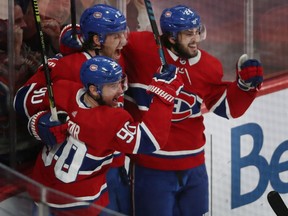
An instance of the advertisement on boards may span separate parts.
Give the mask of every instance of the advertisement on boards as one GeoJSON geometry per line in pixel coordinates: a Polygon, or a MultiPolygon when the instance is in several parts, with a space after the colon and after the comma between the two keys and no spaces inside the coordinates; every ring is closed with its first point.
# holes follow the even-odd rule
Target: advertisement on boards
{"type": "MultiPolygon", "coordinates": [[[[253,215],[266,216],[275,214],[267,201],[267,196],[269,192],[273,190],[278,192],[287,206],[288,202],[288,131],[287,127],[288,117],[288,89],[284,88],[257,97],[245,114],[241,117],[237,119],[229,120],[221,118],[212,113],[205,114],[206,135],[207,139],[206,146],[206,162],[210,180],[210,216],[229,215],[234,216],[253,215]]],[[[279,79],[278,83],[284,82],[279,79]]],[[[265,87],[269,89],[269,84],[265,87]]]]}

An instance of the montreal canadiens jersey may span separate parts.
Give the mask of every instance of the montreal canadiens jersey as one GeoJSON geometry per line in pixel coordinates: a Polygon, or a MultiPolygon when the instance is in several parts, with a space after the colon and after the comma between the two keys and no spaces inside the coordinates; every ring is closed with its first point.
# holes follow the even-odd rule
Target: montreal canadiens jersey
{"type": "MultiPolygon", "coordinates": [[[[204,151],[205,137],[204,132],[205,128],[201,109],[205,105],[208,110],[224,118],[236,118],[242,115],[248,108],[256,96],[256,92],[245,92],[239,89],[236,82],[222,82],[223,72],[221,62],[203,50],[199,50],[197,57],[189,59],[181,59],[168,50],[164,49],[166,60],[168,64],[173,64],[178,67],[184,83],[184,87],[176,98],[172,118],[172,122],[168,142],[163,149],[147,155],[135,155],[131,156],[134,162],[145,167],[163,170],[182,170],[192,168],[204,163],[204,151]]],[[[129,88],[124,101],[125,107],[135,119],[141,119],[143,114],[149,109],[150,99],[145,90],[153,75],[157,70],[161,64],[158,51],[153,34],[150,32],[131,32],[128,39],[128,43],[122,51],[122,55],[120,62],[128,77],[129,83],[129,88]]]]}
{"type": "MultiPolygon", "coordinates": [[[[80,70],[83,63],[92,57],[86,52],[78,52],[66,56],[62,58],[58,59],[56,58],[52,58],[48,60],[48,64],[50,69],[50,78],[52,83],[58,80],[70,80],[76,82],[81,83],[80,76],[80,70]]],[[[14,107],[18,114],[22,115],[22,116],[30,118],[31,116],[35,114],[35,110],[30,108],[30,103],[37,103],[37,98],[35,99],[36,101],[27,101],[27,98],[29,98],[29,94],[33,94],[33,89],[36,84],[42,86],[46,86],[46,80],[44,71],[40,67],[36,73],[23,85],[23,87],[18,90],[14,99],[14,107]]],[[[36,106],[31,106],[34,107],[36,106]]]]}
{"type": "MultiPolygon", "coordinates": [[[[159,98],[155,96],[149,110],[145,115],[142,122],[134,122],[130,114],[122,108],[114,108],[104,105],[93,108],[88,108],[83,101],[85,91],[80,84],[72,81],[60,80],[53,83],[53,91],[58,110],[62,110],[67,112],[69,117],[68,126],[69,135],[64,143],[55,146],[50,150],[44,147],[42,153],[37,159],[33,174],[33,179],[49,187],[74,196],[78,198],[80,202],[74,202],[70,204],[62,200],[55,200],[53,196],[46,199],[50,206],[58,208],[68,208],[72,206],[81,206],[82,201],[93,202],[97,204],[97,200],[106,192],[107,187],[105,177],[108,169],[111,165],[115,152],[122,152],[132,154],[143,154],[152,152],[160,149],[167,142],[171,121],[173,105],[164,103],[159,98]],[[161,110],[161,115],[159,115],[159,110],[161,110]]],[[[41,102],[43,110],[49,110],[49,105],[47,87],[37,85],[26,100],[34,100],[31,98],[36,98],[41,102]]],[[[39,106],[35,104],[34,112],[40,111],[39,106]]],[[[30,103],[32,107],[33,110],[33,103],[30,103]]]]}
{"type": "MultiPolygon", "coordinates": [[[[18,90],[14,99],[14,108],[20,116],[22,116],[25,118],[29,118],[33,115],[38,111],[44,109],[39,101],[37,97],[34,93],[35,88],[42,85],[46,85],[46,80],[45,75],[43,71],[40,67],[36,73],[27,81],[23,87],[18,90]]],[[[80,70],[83,63],[92,57],[86,52],[77,52],[59,59],[55,58],[49,59],[48,64],[51,70],[50,75],[52,83],[58,80],[68,80],[76,82],[81,84],[80,75],[80,70]]],[[[115,167],[124,166],[125,155],[119,152],[116,154],[114,156],[113,166],[115,167]]],[[[56,105],[57,107],[57,100],[56,105]]]]}

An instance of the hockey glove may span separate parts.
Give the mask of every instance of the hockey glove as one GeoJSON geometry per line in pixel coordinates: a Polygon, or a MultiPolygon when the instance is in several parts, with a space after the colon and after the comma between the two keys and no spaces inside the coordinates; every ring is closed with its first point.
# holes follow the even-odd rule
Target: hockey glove
{"type": "Polygon", "coordinates": [[[66,55],[80,51],[81,51],[82,47],[83,39],[82,34],[80,30],[80,26],[78,23],[76,26],[76,37],[75,39],[72,35],[73,31],[72,30],[72,24],[67,24],[63,29],[60,34],[59,43],[59,49],[61,54],[66,55]]]}
{"type": "Polygon", "coordinates": [[[237,65],[236,64],[237,78],[238,86],[241,90],[246,91],[254,90],[258,91],[261,87],[263,82],[263,69],[260,62],[258,60],[254,59],[249,59],[247,54],[243,54],[239,59],[237,65]]]}
{"type": "Polygon", "coordinates": [[[52,147],[56,144],[60,144],[64,142],[66,139],[67,135],[68,123],[67,124],[68,117],[66,112],[62,111],[58,111],[57,113],[59,121],[52,121],[51,118],[51,112],[45,111],[41,111],[32,116],[29,120],[28,125],[28,129],[31,135],[32,135],[38,140],[40,140],[50,147],[52,147]]]}
{"type": "Polygon", "coordinates": [[[151,83],[148,87],[147,92],[147,93],[156,95],[165,103],[169,104],[173,104],[175,98],[179,93],[184,85],[180,74],[178,74],[178,69],[173,65],[166,65],[160,68],[161,73],[155,73],[151,83]]]}

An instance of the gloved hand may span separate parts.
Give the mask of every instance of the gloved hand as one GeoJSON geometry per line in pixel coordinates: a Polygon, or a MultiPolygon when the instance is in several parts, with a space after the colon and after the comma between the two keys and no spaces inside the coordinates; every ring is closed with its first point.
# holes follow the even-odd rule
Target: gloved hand
{"type": "Polygon", "coordinates": [[[180,74],[178,74],[178,69],[173,65],[166,65],[162,67],[160,67],[160,69],[161,73],[155,73],[151,83],[148,87],[147,92],[148,94],[152,93],[158,96],[164,103],[173,104],[175,98],[179,93],[184,85],[180,74]]]}
{"type": "Polygon", "coordinates": [[[66,55],[80,51],[81,51],[82,47],[83,39],[82,34],[80,30],[80,25],[78,24],[76,24],[76,39],[73,38],[72,33],[73,33],[72,28],[72,24],[67,24],[62,30],[60,34],[59,41],[59,49],[61,54],[66,55]]]}
{"type": "Polygon", "coordinates": [[[254,59],[249,59],[247,54],[243,54],[239,59],[237,64],[236,67],[237,77],[238,87],[244,91],[256,90],[256,91],[260,90],[261,87],[263,82],[263,69],[260,62],[258,60],[254,59]]]}
{"type": "Polygon", "coordinates": [[[41,111],[32,116],[29,120],[28,125],[28,129],[31,135],[33,135],[37,140],[41,140],[42,141],[47,145],[51,147],[52,147],[56,144],[60,144],[64,142],[66,139],[67,135],[68,123],[67,124],[68,117],[66,112],[62,111],[58,111],[57,113],[59,121],[51,121],[51,112],[49,111],[41,111]]]}

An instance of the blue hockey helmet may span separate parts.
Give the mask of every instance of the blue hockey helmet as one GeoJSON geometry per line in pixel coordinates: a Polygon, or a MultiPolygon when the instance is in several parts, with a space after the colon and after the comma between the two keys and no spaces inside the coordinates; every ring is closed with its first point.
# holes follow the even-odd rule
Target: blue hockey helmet
{"type": "Polygon", "coordinates": [[[92,58],[83,63],[83,64],[80,71],[80,78],[82,83],[85,87],[87,89],[90,87],[88,86],[92,84],[97,87],[97,91],[101,94],[103,85],[105,84],[114,83],[120,81],[122,77],[122,69],[120,65],[112,59],[108,57],[102,56],[96,56],[92,58]]]}
{"type": "Polygon", "coordinates": [[[200,40],[204,40],[206,37],[206,29],[204,25],[202,25],[200,17],[197,13],[190,8],[186,6],[182,5],[178,5],[171,8],[168,8],[164,10],[163,11],[160,18],[160,23],[161,29],[163,34],[168,34],[172,35],[172,37],[176,38],[178,33],[181,31],[196,28],[199,30],[200,38],[200,40]]]}
{"type": "Polygon", "coordinates": [[[109,5],[101,4],[97,4],[87,9],[82,13],[80,20],[80,27],[83,34],[84,40],[84,41],[88,40],[89,37],[89,33],[94,33],[98,35],[99,36],[99,40],[101,44],[105,41],[106,34],[115,33],[123,31],[127,31],[126,30],[127,25],[125,16],[117,9],[109,5]]]}

